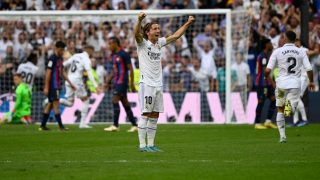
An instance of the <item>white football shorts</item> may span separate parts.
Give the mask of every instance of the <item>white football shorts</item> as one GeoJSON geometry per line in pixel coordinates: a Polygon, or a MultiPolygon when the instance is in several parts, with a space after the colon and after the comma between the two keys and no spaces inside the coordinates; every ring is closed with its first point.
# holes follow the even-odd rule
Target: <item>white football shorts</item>
{"type": "Polygon", "coordinates": [[[277,87],[275,91],[276,99],[276,106],[279,107],[284,107],[285,105],[286,100],[290,101],[292,109],[292,113],[296,109],[298,102],[300,98],[300,93],[301,89],[300,88],[286,89],[281,89],[277,87]]]}
{"type": "Polygon", "coordinates": [[[162,86],[158,87],[155,87],[147,85],[144,83],[139,83],[139,93],[138,91],[139,96],[139,100],[141,113],[152,112],[162,112],[164,111],[163,102],[163,90],[162,86]]]}
{"type": "Polygon", "coordinates": [[[65,98],[67,99],[71,99],[75,97],[75,96],[79,98],[83,98],[88,96],[88,92],[86,86],[82,82],[80,83],[74,83],[74,86],[76,86],[76,91],[73,90],[69,84],[70,83],[65,83],[66,91],[65,98]]]}

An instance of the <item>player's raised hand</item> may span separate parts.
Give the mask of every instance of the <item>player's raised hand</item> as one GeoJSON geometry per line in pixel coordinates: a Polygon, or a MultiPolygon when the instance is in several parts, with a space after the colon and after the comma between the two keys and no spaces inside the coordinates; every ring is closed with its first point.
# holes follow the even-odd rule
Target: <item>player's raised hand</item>
{"type": "Polygon", "coordinates": [[[146,14],[144,12],[140,12],[138,16],[138,20],[141,21],[146,17],[146,14]]]}
{"type": "Polygon", "coordinates": [[[193,23],[195,21],[195,17],[193,16],[189,16],[188,21],[188,22],[193,23]]]}

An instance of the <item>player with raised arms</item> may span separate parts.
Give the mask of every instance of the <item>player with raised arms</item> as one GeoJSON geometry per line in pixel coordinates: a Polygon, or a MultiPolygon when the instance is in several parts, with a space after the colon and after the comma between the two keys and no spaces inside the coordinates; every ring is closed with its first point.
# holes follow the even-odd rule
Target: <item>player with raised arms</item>
{"type": "Polygon", "coordinates": [[[286,143],[285,126],[285,121],[284,116],[291,116],[293,111],[294,113],[300,98],[301,84],[301,70],[303,67],[306,71],[310,82],[309,85],[310,90],[314,90],[313,73],[312,68],[307,55],[305,51],[295,46],[296,34],[292,31],[287,31],[285,34],[285,42],[284,46],[275,50],[272,54],[269,60],[265,73],[266,78],[271,78],[270,75],[271,72],[278,64],[279,72],[276,78],[276,88],[275,92],[276,98],[276,104],[278,112],[277,115],[277,124],[280,136],[280,143],[286,143]],[[285,106],[289,107],[287,112],[285,110],[285,106]]]}
{"type": "Polygon", "coordinates": [[[162,151],[154,145],[154,141],[157,128],[157,122],[159,117],[159,113],[164,111],[163,102],[163,97],[162,70],[161,61],[162,53],[161,49],[168,44],[174,42],[184,34],[186,30],[195,20],[194,16],[189,16],[188,21],[177,30],[174,34],[167,37],[160,37],[160,27],[159,23],[155,22],[146,23],[142,28],[141,26],[142,22],[146,15],[143,11],[138,16],[138,21],[135,26],[134,33],[137,46],[137,50],[139,61],[140,74],[139,91],[139,100],[141,112],[141,116],[138,122],[138,127],[139,147],[141,152],[153,152],[162,151]],[[146,135],[147,137],[147,144],[146,141],[146,135]]]}

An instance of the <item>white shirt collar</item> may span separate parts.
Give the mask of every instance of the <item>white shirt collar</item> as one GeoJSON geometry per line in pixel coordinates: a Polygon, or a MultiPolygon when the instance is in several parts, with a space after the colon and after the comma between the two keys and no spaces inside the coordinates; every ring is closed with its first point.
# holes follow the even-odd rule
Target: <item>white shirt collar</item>
{"type": "Polygon", "coordinates": [[[284,44],[284,46],[294,46],[294,44],[292,43],[288,43],[284,44]]]}
{"type": "Polygon", "coordinates": [[[147,45],[152,46],[150,45],[155,46],[158,44],[158,40],[154,45],[151,41],[147,40],[147,45]]]}

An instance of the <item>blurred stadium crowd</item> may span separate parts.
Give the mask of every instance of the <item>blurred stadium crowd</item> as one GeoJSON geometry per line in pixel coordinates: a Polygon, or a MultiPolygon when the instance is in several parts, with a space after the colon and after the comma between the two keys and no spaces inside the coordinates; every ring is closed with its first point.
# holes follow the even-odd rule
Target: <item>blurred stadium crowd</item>
{"type": "MultiPolygon", "coordinates": [[[[270,38],[275,49],[278,45],[285,30],[294,30],[299,36],[301,31],[300,22],[300,11],[291,0],[230,0],[226,1],[220,0],[213,0],[209,1],[203,0],[67,0],[1,0],[0,5],[0,10],[106,10],[145,9],[192,9],[231,8],[239,11],[244,10],[248,12],[252,18],[249,28],[248,37],[242,40],[233,39],[232,43],[234,51],[232,57],[232,91],[251,91],[255,88],[256,63],[257,57],[261,50],[260,40],[264,37],[270,38]]],[[[108,37],[116,36],[120,38],[122,47],[131,55],[133,66],[138,71],[138,61],[132,28],[135,21],[85,22],[42,22],[4,21],[0,19],[0,94],[10,91],[13,85],[12,74],[17,68],[19,64],[23,63],[31,52],[36,52],[38,56],[37,66],[39,67],[33,91],[42,91],[45,71],[46,58],[53,52],[53,45],[58,40],[66,41],[68,53],[74,54],[87,44],[95,47],[95,54],[93,60],[93,66],[96,70],[102,85],[104,77],[107,73],[110,53],[107,42],[108,37]]],[[[224,48],[225,38],[225,24],[224,16],[218,15],[204,16],[198,18],[194,28],[173,44],[164,49],[165,55],[162,61],[163,69],[164,91],[177,92],[201,91],[205,92],[212,91],[225,92],[225,52],[224,48]]],[[[320,60],[320,18],[317,13],[320,9],[315,2],[310,1],[309,38],[309,49],[315,53],[309,58],[314,68],[316,81],[319,82],[320,60]]],[[[162,26],[162,34],[165,36],[172,33],[175,24],[185,22],[179,18],[170,18],[163,22],[159,22],[162,26]]],[[[239,32],[243,27],[239,24],[236,28],[239,32]]]]}

